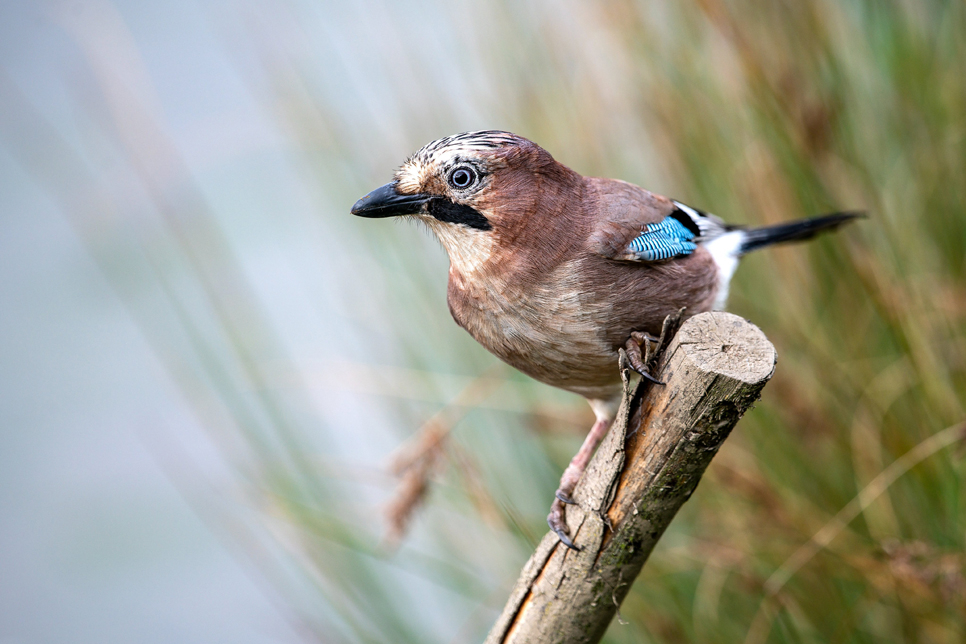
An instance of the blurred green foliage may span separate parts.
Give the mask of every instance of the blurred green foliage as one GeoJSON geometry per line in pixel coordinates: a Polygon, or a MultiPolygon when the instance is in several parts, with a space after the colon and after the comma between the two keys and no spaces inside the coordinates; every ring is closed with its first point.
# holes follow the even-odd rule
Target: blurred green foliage
{"type": "Polygon", "coordinates": [[[966,642],[966,502],[963,459],[949,440],[931,449],[930,438],[966,419],[966,7],[962,2],[787,1],[711,0],[683,3],[626,2],[369,3],[340,9],[308,3],[287,5],[285,38],[254,11],[234,25],[228,44],[286,136],[291,158],[314,193],[331,256],[325,283],[340,294],[315,296],[360,358],[334,378],[368,385],[343,401],[350,412],[329,416],[337,394],[319,398],[299,376],[278,387],[279,364],[299,374],[280,324],[237,256],[237,225],[211,204],[136,104],[106,95],[110,136],[147,185],[159,217],[153,225],[112,219],[83,161],[24,109],[22,121],[60,161],[52,167],[29,144],[18,147],[21,160],[78,219],[80,229],[176,379],[228,453],[256,514],[236,534],[286,594],[308,633],[322,641],[383,642],[480,641],[544,526],[556,480],[591,422],[581,400],[536,385],[500,366],[449,321],[444,296],[446,261],[423,230],[348,219],[351,201],[384,182],[409,151],[434,138],[457,131],[503,127],[532,139],[580,173],[625,179],[740,223],[765,224],[843,209],[865,209],[870,218],[805,246],[767,250],[747,258],[733,285],[730,308],[761,327],[779,350],[779,368],[758,407],[746,416],[658,547],[607,635],[608,642],[966,642]],[[433,480],[425,505],[398,550],[385,546],[379,513],[394,485],[358,465],[350,437],[364,446],[375,429],[351,424],[353,405],[383,408],[388,424],[413,432],[430,418],[451,435],[422,473],[433,480]],[[839,524],[834,517],[901,456],[923,444],[925,452],[852,519],[839,524]],[[822,547],[800,549],[819,535],[822,547]]]}

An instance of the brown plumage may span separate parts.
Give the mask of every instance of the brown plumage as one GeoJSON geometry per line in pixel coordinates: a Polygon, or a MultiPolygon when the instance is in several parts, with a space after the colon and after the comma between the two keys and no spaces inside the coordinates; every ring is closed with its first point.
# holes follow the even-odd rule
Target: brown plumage
{"type": "Polygon", "coordinates": [[[722,306],[738,257],[748,248],[810,237],[820,230],[837,226],[855,215],[841,214],[765,229],[747,230],[725,226],[719,219],[623,181],[582,176],[554,160],[549,153],[527,139],[505,132],[487,131],[461,134],[434,141],[417,152],[398,169],[394,181],[358,200],[352,214],[370,217],[409,215],[422,219],[439,238],[450,257],[448,301],[453,318],[490,352],[539,381],[585,396],[598,418],[580,451],[566,470],[548,521],[567,546],[574,547],[567,535],[563,506],[615,414],[620,388],[617,354],[634,332],[659,333],[664,317],[686,306],[688,316],[722,306]]]}

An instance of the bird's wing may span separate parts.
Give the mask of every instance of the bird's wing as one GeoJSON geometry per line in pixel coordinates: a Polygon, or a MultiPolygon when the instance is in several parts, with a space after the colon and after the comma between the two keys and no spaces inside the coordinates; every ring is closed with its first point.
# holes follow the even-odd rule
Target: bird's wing
{"type": "Polygon", "coordinates": [[[595,189],[597,210],[593,232],[590,237],[591,248],[596,254],[616,260],[648,262],[665,260],[691,254],[699,244],[719,236],[729,229],[716,217],[622,181],[603,179],[592,179],[588,182],[595,189]]]}

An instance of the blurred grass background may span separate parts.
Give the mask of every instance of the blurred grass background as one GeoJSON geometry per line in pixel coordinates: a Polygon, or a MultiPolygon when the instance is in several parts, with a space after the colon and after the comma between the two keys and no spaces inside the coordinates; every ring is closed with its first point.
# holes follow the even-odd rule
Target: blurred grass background
{"type": "MultiPolygon", "coordinates": [[[[0,144],[26,179],[69,220],[227,465],[213,485],[224,506],[213,519],[281,595],[307,642],[480,642],[544,526],[555,483],[592,420],[582,400],[541,386],[499,364],[451,322],[445,302],[446,257],[426,232],[404,223],[356,220],[347,213],[355,199],[386,181],[406,156],[428,140],[459,131],[499,127],[529,137],[580,173],[625,179],[740,223],[764,224],[840,209],[865,209],[870,218],[814,243],[752,254],[738,272],[729,307],[761,327],[779,350],[779,368],[758,407],[746,416],[658,547],[607,635],[607,642],[966,642],[966,499],[958,427],[966,418],[966,8],[962,2],[564,2],[209,2],[162,4],[97,1],[8,8],[7,25],[30,24],[43,39],[8,38],[0,74],[0,144]],[[399,482],[386,466],[406,439],[425,426],[445,437],[421,472],[432,479],[425,502],[398,546],[389,542],[382,514],[399,482]]],[[[188,480],[193,467],[186,456],[173,475],[188,480]]]]}

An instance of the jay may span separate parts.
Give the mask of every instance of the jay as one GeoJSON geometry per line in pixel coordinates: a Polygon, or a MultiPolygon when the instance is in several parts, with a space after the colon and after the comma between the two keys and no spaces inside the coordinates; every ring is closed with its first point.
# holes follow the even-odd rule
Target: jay
{"type": "Polygon", "coordinates": [[[438,238],[450,258],[447,303],[455,321],[495,356],[539,381],[584,396],[597,418],[581,448],[563,473],[547,522],[566,546],[574,548],[565,520],[565,507],[590,458],[614,419],[622,390],[618,364],[618,349],[626,347],[631,366],[645,378],[656,382],[644,368],[639,347],[648,334],[659,334],[665,317],[685,307],[688,315],[723,308],[739,258],[747,252],[775,243],[804,240],[858,216],[853,213],[840,213],[763,228],[729,226],[717,217],[620,180],[585,177],[554,160],[548,152],[525,138],[503,131],[477,131],[448,136],[423,146],[396,171],[394,180],[363,197],[351,208],[351,214],[371,218],[408,215],[424,222],[438,238]]]}

